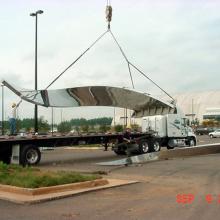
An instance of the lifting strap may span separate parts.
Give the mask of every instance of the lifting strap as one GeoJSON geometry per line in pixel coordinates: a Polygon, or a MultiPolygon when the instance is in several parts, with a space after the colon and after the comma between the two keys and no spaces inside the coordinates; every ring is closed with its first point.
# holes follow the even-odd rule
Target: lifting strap
{"type": "Polygon", "coordinates": [[[54,83],[71,67],[87,52],[103,37],[108,31],[109,33],[109,30],[106,31],[95,40],[82,54],[78,57],[64,70],[45,88],[47,89],[54,83]]]}
{"type": "Polygon", "coordinates": [[[134,84],[131,71],[130,64],[130,63],[127,57],[121,47],[114,35],[110,29],[109,31],[115,42],[119,48],[121,52],[127,63],[129,72],[132,85],[133,90],[134,88],[134,84]]]}
{"type": "Polygon", "coordinates": [[[106,14],[106,19],[108,23],[108,29],[93,42],[81,55],[77,58],[63,71],[45,88],[47,89],[55,82],[70,68],[87,52],[102,38],[109,32],[117,45],[120,51],[125,59],[127,63],[130,77],[132,85],[133,90],[134,88],[134,84],[131,70],[131,66],[135,69],[143,76],[151,82],[162,91],[167,95],[175,102],[175,99],[164,90],[157,84],[151,79],[142,71],[129,61],[122,48],[118,42],[116,38],[112,32],[110,27],[110,23],[112,19],[112,8],[110,4],[110,0],[107,0],[107,4],[105,12],[106,14]]]}
{"type": "Polygon", "coordinates": [[[109,31],[113,38],[120,50],[128,65],[128,69],[129,69],[130,76],[133,88],[134,90],[134,85],[132,76],[131,71],[130,65],[131,66],[134,68],[142,75],[151,82],[162,91],[167,95],[174,101],[175,101],[173,97],[170,95],[157,84],[151,79],[142,71],[129,61],[121,47],[116,38],[112,32],[111,30],[109,31]]]}

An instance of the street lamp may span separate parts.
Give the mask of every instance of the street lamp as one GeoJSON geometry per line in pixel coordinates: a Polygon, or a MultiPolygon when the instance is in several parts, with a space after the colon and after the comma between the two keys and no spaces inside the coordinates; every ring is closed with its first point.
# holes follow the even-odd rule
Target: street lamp
{"type": "MultiPolygon", "coordinates": [[[[37,30],[38,18],[37,20],[38,14],[42,14],[44,12],[41,10],[36,11],[35,13],[31,13],[30,16],[37,18],[35,20],[35,90],[37,90],[37,30]]],[[[35,129],[35,133],[38,132],[38,107],[39,106],[35,105],[34,115],[35,127],[34,125],[35,129]]]]}
{"type": "Polygon", "coordinates": [[[4,135],[4,85],[3,84],[1,85],[2,89],[2,135],[4,135]]]}
{"type": "Polygon", "coordinates": [[[52,109],[51,107],[52,111],[51,114],[52,112],[51,123],[51,133],[53,137],[53,129],[54,119],[54,115],[53,106],[52,109]]]}

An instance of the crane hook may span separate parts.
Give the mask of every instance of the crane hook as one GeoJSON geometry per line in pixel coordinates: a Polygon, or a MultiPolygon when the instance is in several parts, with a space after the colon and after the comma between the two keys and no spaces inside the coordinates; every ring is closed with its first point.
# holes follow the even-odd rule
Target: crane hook
{"type": "Polygon", "coordinates": [[[105,12],[106,14],[106,20],[108,23],[108,29],[110,29],[110,23],[112,19],[112,6],[111,5],[107,5],[106,8],[105,12]]]}

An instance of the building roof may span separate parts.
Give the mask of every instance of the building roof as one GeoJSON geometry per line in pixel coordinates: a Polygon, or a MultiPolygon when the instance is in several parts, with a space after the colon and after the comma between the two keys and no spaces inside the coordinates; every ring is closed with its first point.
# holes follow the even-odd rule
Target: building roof
{"type": "Polygon", "coordinates": [[[207,112],[208,108],[209,110],[220,109],[220,91],[205,91],[203,92],[190,92],[174,95],[175,99],[177,100],[177,104],[182,110],[185,114],[195,114],[195,118],[197,118],[201,120],[203,119],[203,115],[207,112]]]}

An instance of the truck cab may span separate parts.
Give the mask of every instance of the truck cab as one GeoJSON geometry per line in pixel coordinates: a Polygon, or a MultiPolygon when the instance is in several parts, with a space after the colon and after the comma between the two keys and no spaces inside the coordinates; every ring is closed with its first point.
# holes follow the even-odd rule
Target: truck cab
{"type": "Polygon", "coordinates": [[[173,149],[174,147],[181,146],[195,146],[197,141],[196,140],[196,136],[193,132],[191,128],[187,126],[186,119],[184,115],[181,110],[177,109],[177,113],[176,114],[172,114],[153,116],[144,117],[142,121],[142,132],[146,132],[153,131],[156,133],[158,139],[160,139],[161,145],[167,146],[168,149],[173,149]]]}

